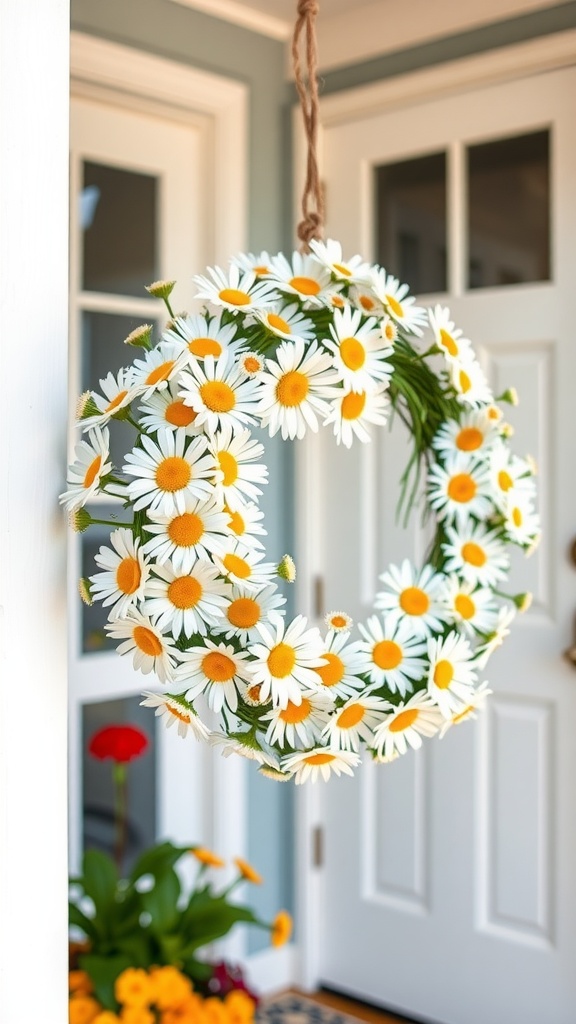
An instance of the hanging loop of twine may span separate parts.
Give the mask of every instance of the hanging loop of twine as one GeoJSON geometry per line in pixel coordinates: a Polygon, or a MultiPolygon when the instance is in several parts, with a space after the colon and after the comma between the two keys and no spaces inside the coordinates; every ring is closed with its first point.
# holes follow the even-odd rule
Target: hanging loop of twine
{"type": "Polygon", "coordinates": [[[315,22],[319,9],[319,0],[297,0],[297,18],[294,30],[292,45],[292,54],[295,82],[301,106],[307,143],[306,177],[302,199],[302,208],[303,220],[297,225],[297,234],[302,243],[302,251],[309,251],[309,240],[322,238],[324,219],[324,201],[318,166],[317,143],[319,116],[319,104],[317,74],[318,54],[315,27],[315,22]],[[303,74],[300,59],[300,41],[303,31],[305,35],[306,65],[306,78],[303,74]]]}

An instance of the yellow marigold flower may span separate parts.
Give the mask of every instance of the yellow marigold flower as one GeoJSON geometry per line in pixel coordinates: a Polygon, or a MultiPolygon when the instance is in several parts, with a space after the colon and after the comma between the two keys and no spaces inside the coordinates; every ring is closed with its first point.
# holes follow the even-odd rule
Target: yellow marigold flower
{"type": "Polygon", "coordinates": [[[69,1002],[69,1024],[93,1024],[94,1020],[101,1010],[100,1004],[90,996],[86,995],[74,995],[69,1002]]]}
{"type": "Polygon", "coordinates": [[[171,966],[153,968],[150,973],[150,978],[153,1002],[159,1010],[176,1009],[192,995],[192,982],[175,967],[171,966]]]}
{"type": "Polygon", "coordinates": [[[115,997],[121,1005],[129,1007],[146,1007],[153,1001],[153,990],[151,981],[146,971],[140,968],[127,968],[117,978],[115,984],[115,997]]]}
{"type": "Polygon", "coordinates": [[[219,868],[225,866],[225,861],[208,849],[204,847],[196,847],[190,851],[202,865],[219,868]]]}
{"type": "Polygon", "coordinates": [[[104,1011],[98,1014],[98,1016],[94,1019],[93,1024],[119,1024],[121,1018],[111,1011],[104,1011]]]}
{"type": "Polygon", "coordinates": [[[241,858],[237,857],[233,861],[244,879],[253,883],[254,884],[262,884],[263,880],[261,875],[247,862],[241,858]]]}
{"type": "Polygon", "coordinates": [[[161,1024],[204,1024],[203,1009],[203,1002],[202,998],[194,993],[191,993],[188,998],[177,1007],[163,1011],[160,1018],[161,1024]]]}
{"type": "Polygon", "coordinates": [[[245,992],[241,990],[234,990],[225,997],[225,1005],[228,1013],[230,1024],[251,1024],[254,1018],[255,1009],[256,1005],[254,1000],[245,992]]]}
{"type": "Polygon", "coordinates": [[[229,1024],[229,1019],[228,1014],[223,1002],[218,998],[214,997],[210,997],[204,1000],[203,1008],[205,1024],[229,1024]]]}
{"type": "Polygon", "coordinates": [[[156,1024],[156,1017],[154,1013],[145,1006],[125,1006],[121,1011],[119,1020],[124,1024],[156,1024]]]}
{"type": "Polygon", "coordinates": [[[284,910],[280,910],[277,914],[273,922],[271,929],[271,942],[274,947],[279,947],[285,944],[289,939],[292,933],[292,919],[289,913],[284,910]]]}
{"type": "Polygon", "coordinates": [[[69,992],[85,995],[91,994],[93,990],[92,982],[86,971],[78,969],[69,972],[69,992]]]}

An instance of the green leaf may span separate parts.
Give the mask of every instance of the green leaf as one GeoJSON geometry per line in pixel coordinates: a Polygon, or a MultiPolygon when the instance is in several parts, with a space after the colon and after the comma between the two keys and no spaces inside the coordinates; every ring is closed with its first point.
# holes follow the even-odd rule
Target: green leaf
{"type": "Polygon", "coordinates": [[[114,901],[117,882],[117,872],[114,864],[110,857],[100,851],[91,849],[85,852],[83,860],[83,877],[82,882],[85,892],[93,901],[96,911],[96,927],[101,926],[104,931],[106,930],[106,917],[110,908],[114,901]]]}
{"type": "Polygon", "coordinates": [[[161,876],[157,876],[154,887],[149,891],[142,894],[142,908],[149,913],[151,917],[150,929],[157,934],[169,932],[175,927],[180,913],[177,906],[181,891],[180,880],[173,868],[169,868],[161,876]]]}
{"type": "Polygon", "coordinates": [[[95,996],[105,1009],[116,1010],[118,1006],[114,993],[114,987],[116,979],[121,972],[131,966],[130,958],[124,955],[112,956],[100,956],[92,954],[84,954],[79,959],[79,966],[87,972],[91,979],[94,987],[95,996]]]}
{"type": "Polygon", "coordinates": [[[79,926],[89,939],[95,940],[98,934],[98,932],[92,920],[85,915],[74,903],[69,903],[69,921],[70,925],[79,926]]]}
{"type": "Polygon", "coordinates": [[[182,955],[191,956],[195,950],[226,935],[235,924],[241,922],[256,924],[260,923],[250,908],[233,904],[228,904],[222,897],[197,906],[193,904],[189,906],[182,916],[182,926],[188,939],[182,955]]]}
{"type": "Polygon", "coordinates": [[[172,867],[180,858],[185,853],[189,851],[190,847],[177,847],[168,841],[147,850],[141,855],[133,869],[130,876],[130,882],[134,882],[143,875],[151,874],[156,877],[172,867]]]}

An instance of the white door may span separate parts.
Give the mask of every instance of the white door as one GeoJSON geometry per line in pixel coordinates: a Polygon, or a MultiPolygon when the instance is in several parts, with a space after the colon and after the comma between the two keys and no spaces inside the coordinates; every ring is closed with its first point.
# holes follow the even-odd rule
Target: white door
{"type": "MultiPolygon", "coordinates": [[[[71,299],[70,376],[71,412],[79,393],[98,386],[99,379],[131,362],[135,352],[122,342],[135,327],[147,322],[155,326],[156,341],[166,319],[164,305],[148,295],[143,286],[165,276],[179,280],[173,295],[179,311],[191,295],[191,274],[209,260],[202,136],[202,119],[195,125],[186,125],[100,101],[74,98],[71,113],[71,299]]],[[[201,794],[208,782],[209,754],[197,744],[181,742],[157,723],[152,712],[139,706],[141,692],[151,681],[134,671],[130,659],[120,658],[103,631],[107,611],[98,605],[87,608],[78,601],[78,577],[98,571],[92,558],[110,532],[104,527],[70,537],[69,573],[71,734],[70,738],[71,866],[76,868],[84,843],[110,849],[113,833],[110,763],[95,762],[86,749],[92,733],[104,725],[128,722],[142,728],[151,739],[149,752],[129,767],[128,857],[132,859],[143,847],[166,835],[180,842],[206,836],[208,809],[201,794]],[[192,791],[185,782],[192,777],[197,781],[192,791]]],[[[122,464],[122,458],[133,442],[129,426],[117,423],[110,436],[119,440],[115,464],[122,464]]],[[[90,509],[93,516],[103,520],[122,520],[122,506],[106,501],[90,509]]],[[[79,440],[72,425],[70,443],[79,440]]]]}
{"type": "MultiPolygon", "coordinates": [[[[481,354],[496,393],[514,383],[522,401],[510,414],[517,452],[537,458],[544,539],[533,559],[514,564],[512,591],[533,590],[534,608],[516,620],[511,636],[485,672],[494,692],[485,715],[387,766],[364,765],[354,779],[334,780],[306,800],[317,801],[317,821],[325,827],[324,867],[309,892],[319,891],[317,904],[308,912],[317,980],[330,987],[440,1024],[572,1024],[576,1018],[576,808],[573,796],[576,767],[576,673],[561,656],[572,638],[576,575],[567,553],[576,531],[574,472],[576,353],[573,306],[576,222],[576,70],[571,68],[350,120],[344,117],[325,130],[324,151],[329,237],[339,238],[346,253],[377,259],[397,274],[411,273],[425,303],[444,302],[481,354]]],[[[406,458],[405,438],[397,430],[351,452],[337,449],[328,430],[300,449],[304,541],[300,554],[300,567],[323,581],[324,608],[344,608],[358,621],[370,614],[380,572],[407,556],[422,561],[425,543],[415,515],[406,532],[394,521],[398,482],[406,458]]]]}

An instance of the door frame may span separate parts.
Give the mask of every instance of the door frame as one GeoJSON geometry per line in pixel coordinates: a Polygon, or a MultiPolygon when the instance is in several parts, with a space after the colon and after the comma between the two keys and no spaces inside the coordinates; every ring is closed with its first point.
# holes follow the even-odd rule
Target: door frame
{"type": "MultiPolygon", "coordinates": [[[[320,105],[319,161],[321,169],[323,158],[323,134],[329,128],[404,107],[412,107],[431,99],[505,83],[576,64],[576,29],[400,75],[368,85],[332,94],[322,99],[320,105]]],[[[296,804],[296,905],[299,925],[300,985],[312,991],[321,980],[322,909],[323,897],[322,854],[322,833],[324,818],[323,788],[319,785],[298,787],[296,804]]],[[[299,571],[296,582],[296,605],[300,613],[314,621],[316,584],[322,572],[314,530],[322,528],[319,519],[318,482],[320,478],[320,448],[315,435],[310,435],[295,447],[295,478],[298,500],[295,510],[295,555],[299,571]]],[[[303,187],[306,145],[299,109],[293,112],[294,158],[294,208],[298,210],[303,187]]],[[[362,208],[366,213],[360,226],[361,251],[366,259],[371,257],[373,242],[370,232],[368,212],[373,204],[370,168],[366,166],[362,179],[362,208]]],[[[330,198],[327,194],[327,218],[329,222],[330,198]]]]}

